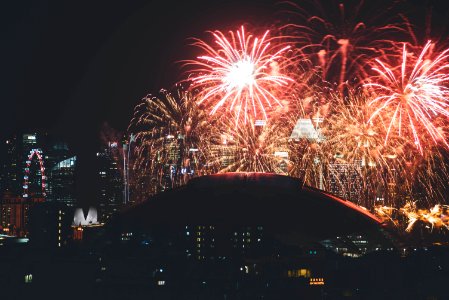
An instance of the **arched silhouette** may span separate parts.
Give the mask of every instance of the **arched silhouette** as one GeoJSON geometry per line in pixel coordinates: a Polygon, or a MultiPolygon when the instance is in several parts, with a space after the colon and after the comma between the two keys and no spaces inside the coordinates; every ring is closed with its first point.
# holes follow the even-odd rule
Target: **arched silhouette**
{"type": "Polygon", "coordinates": [[[31,149],[28,157],[24,171],[24,175],[23,196],[24,198],[28,198],[28,188],[30,171],[31,161],[35,155],[38,159],[40,165],[41,177],[41,182],[42,194],[44,198],[46,195],[46,182],[45,169],[42,155],[42,151],[39,149],[31,149]]]}

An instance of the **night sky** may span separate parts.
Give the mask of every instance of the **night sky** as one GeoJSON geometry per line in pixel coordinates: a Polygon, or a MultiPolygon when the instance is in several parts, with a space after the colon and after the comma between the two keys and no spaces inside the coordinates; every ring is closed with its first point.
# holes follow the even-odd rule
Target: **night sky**
{"type": "MultiPolygon", "coordinates": [[[[179,60],[191,58],[193,54],[188,37],[208,37],[204,31],[216,29],[235,29],[242,24],[250,24],[254,26],[268,26],[278,19],[278,1],[170,1],[31,1],[4,1],[0,4],[1,40],[0,55],[1,61],[0,70],[1,82],[0,136],[2,140],[14,133],[29,129],[40,128],[63,137],[78,156],[80,165],[79,201],[83,204],[92,202],[95,188],[91,182],[93,171],[91,166],[96,152],[100,144],[100,128],[106,123],[112,128],[123,131],[131,118],[134,106],[148,93],[155,93],[161,88],[169,88],[183,77],[179,60]]],[[[436,31],[445,32],[443,39],[447,43],[448,4],[443,1],[416,1],[408,3],[409,16],[416,18],[417,24],[423,21],[426,7],[434,6],[432,17],[436,31]]]]}

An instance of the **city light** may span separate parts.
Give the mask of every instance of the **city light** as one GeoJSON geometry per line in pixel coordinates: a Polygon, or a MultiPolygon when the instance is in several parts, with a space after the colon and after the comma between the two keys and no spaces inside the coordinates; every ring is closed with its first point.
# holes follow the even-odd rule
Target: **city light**
{"type": "Polygon", "coordinates": [[[251,0],[130,3],[121,0],[120,5],[97,3],[27,5],[17,1],[5,1],[4,59],[2,134],[0,147],[0,282],[2,299],[344,299],[448,299],[449,257],[449,37],[449,1],[379,0],[315,0],[269,1],[251,0]]]}

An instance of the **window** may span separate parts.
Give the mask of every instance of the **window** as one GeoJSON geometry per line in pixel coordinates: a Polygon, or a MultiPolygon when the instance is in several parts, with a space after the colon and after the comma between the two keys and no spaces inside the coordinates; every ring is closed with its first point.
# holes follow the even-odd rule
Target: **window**
{"type": "Polygon", "coordinates": [[[26,276],[25,274],[24,282],[27,283],[31,283],[33,278],[33,275],[31,274],[27,274],[26,276]]]}

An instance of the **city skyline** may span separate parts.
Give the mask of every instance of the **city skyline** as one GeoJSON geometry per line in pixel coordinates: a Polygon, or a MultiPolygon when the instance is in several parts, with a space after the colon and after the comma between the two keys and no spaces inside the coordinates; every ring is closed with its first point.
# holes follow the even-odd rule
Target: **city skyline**
{"type": "Polygon", "coordinates": [[[441,0],[274,0],[110,1],[72,2],[28,0],[3,4],[0,32],[4,43],[0,49],[2,93],[0,120],[0,287],[4,299],[25,299],[42,296],[47,299],[190,299],[203,300],[272,299],[446,299],[448,294],[449,256],[449,2],[441,0]]]}
{"type": "Polygon", "coordinates": [[[148,93],[153,93],[164,87],[169,88],[181,77],[182,71],[178,62],[186,57],[182,54],[192,52],[188,38],[208,30],[211,24],[217,28],[243,22],[268,24],[274,1],[251,1],[245,4],[238,1],[228,1],[216,4],[203,0],[186,3],[180,2],[149,3],[145,1],[122,2],[102,1],[87,4],[79,3],[72,5],[55,1],[19,3],[9,3],[3,12],[8,12],[3,21],[12,24],[1,28],[9,43],[0,51],[5,61],[1,79],[5,86],[2,104],[9,108],[1,111],[0,123],[1,127],[0,138],[4,140],[17,131],[23,131],[40,129],[63,137],[78,155],[80,171],[83,175],[79,200],[89,198],[89,191],[95,188],[91,183],[95,176],[90,166],[95,160],[95,152],[103,142],[99,139],[104,123],[119,131],[124,132],[132,115],[134,106],[148,93]],[[174,11],[170,8],[174,5],[180,8],[174,11]],[[160,30],[159,24],[164,24],[164,31],[160,30]],[[204,11],[208,12],[204,18],[204,11]]]}
{"type": "MultiPolygon", "coordinates": [[[[96,175],[92,166],[95,159],[94,153],[104,145],[110,142],[116,142],[121,143],[121,140],[126,138],[124,133],[125,131],[123,124],[118,126],[118,130],[114,129],[114,127],[107,124],[108,120],[113,124],[117,125],[116,119],[110,118],[107,120],[102,119],[101,114],[96,119],[96,129],[88,128],[90,129],[83,128],[83,126],[88,126],[89,122],[72,122],[72,129],[68,130],[60,130],[65,126],[55,126],[61,128],[57,130],[54,130],[53,126],[47,126],[50,127],[43,130],[51,132],[58,131],[66,131],[57,133],[62,136],[72,144],[75,151],[78,155],[78,169],[79,169],[77,181],[79,182],[77,192],[77,197],[81,203],[81,205],[88,206],[92,204],[92,192],[95,188],[92,183],[95,181],[93,179],[96,175]],[[79,136],[75,139],[83,139],[82,146],[72,138],[76,135],[79,136]],[[74,136],[73,128],[77,132],[74,136]]],[[[179,59],[178,60],[171,58],[173,61],[165,63],[166,69],[159,74],[169,74],[170,79],[167,78],[167,82],[166,85],[170,85],[179,80],[185,75],[181,64],[178,63],[179,59]],[[175,68],[178,70],[173,70],[175,68]]],[[[53,105],[46,106],[54,117],[55,118],[40,118],[44,121],[40,124],[44,124],[53,120],[58,124],[60,119],[65,114],[71,115],[69,118],[77,115],[77,107],[83,107],[82,102],[73,101],[68,107],[72,105],[71,109],[63,109],[61,114],[58,110],[52,110],[53,105]]],[[[261,2],[254,6],[250,4],[239,7],[244,11],[252,9],[249,19],[245,22],[250,23],[254,28],[254,24],[250,21],[257,18],[257,13],[266,9],[270,6],[273,7],[272,3],[261,2]]],[[[119,102],[129,110],[132,104],[138,103],[138,100],[134,99],[129,102],[123,101],[110,101],[109,105],[103,105],[106,111],[113,111],[116,115],[118,110],[122,113],[119,114],[122,120],[129,120],[131,117],[126,114],[123,114],[122,111],[114,108],[114,105],[118,105],[119,102]]],[[[410,18],[421,17],[425,14],[419,15],[416,9],[418,7],[416,3],[408,1],[407,0],[404,7],[408,10],[404,10],[410,18]]],[[[180,58],[186,58],[193,52],[192,47],[187,44],[191,36],[185,36],[182,42],[182,47],[189,50],[183,54],[180,58]]],[[[113,33],[113,43],[107,43],[108,51],[115,51],[119,41],[123,39],[123,34],[119,37],[114,36],[117,33],[113,33]]],[[[439,35],[447,29],[443,26],[439,27],[435,25],[425,34],[432,36],[439,35]]],[[[261,27],[268,26],[275,16],[270,16],[265,19],[261,17],[259,22],[261,27]]],[[[442,20],[438,13],[433,15],[431,21],[434,24],[440,24],[442,20]]],[[[434,6],[437,7],[443,7],[441,3],[435,2],[431,2],[425,7],[429,8],[434,6]]],[[[136,28],[134,23],[131,25],[126,25],[124,30],[127,32],[136,28]]],[[[233,22],[232,20],[228,20],[223,28],[232,27],[233,22]]],[[[24,126],[24,128],[18,128],[16,131],[23,131],[23,129],[29,126],[25,121],[19,126],[24,126]]],[[[418,26],[415,30],[417,36],[421,35],[422,38],[423,33],[418,26]]],[[[158,84],[161,88],[162,83],[157,81],[161,79],[159,78],[152,84],[158,84]]],[[[415,24],[420,25],[422,20],[414,20],[415,24]]],[[[232,10],[234,4],[230,3],[227,7],[232,10]]],[[[151,57],[154,55],[150,52],[146,54],[147,57],[151,57]]],[[[49,21],[56,16],[50,14],[49,17],[49,21]]],[[[152,87],[150,91],[154,94],[155,87],[152,87]]],[[[54,8],[63,10],[64,6],[60,7],[54,7],[54,8]]],[[[365,157],[361,157],[362,163],[365,163],[365,157]]],[[[188,9],[195,10],[195,6],[193,5],[188,9]]],[[[148,6],[141,4],[135,4],[145,6],[144,12],[148,6]]],[[[6,134],[8,131],[2,131],[2,134],[6,134]]],[[[177,24],[170,24],[175,28],[177,24]]],[[[91,74],[91,70],[88,70],[87,74],[91,74]]],[[[430,132],[435,132],[435,128],[433,128],[430,132]]],[[[137,15],[129,18],[138,18],[137,15]]],[[[26,25],[30,23],[21,23],[19,24],[26,25]]],[[[188,29],[193,31],[194,26],[188,29]]],[[[100,103],[105,100],[101,97],[100,103]]],[[[24,111],[24,116],[26,116],[27,110],[24,111]]],[[[36,7],[31,7],[31,9],[39,9],[36,7]]],[[[241,27],[241,32],[243,35],[243,27],[241,27]]],[[[101,60],[104,58],[97,58],[95,60],[101,60]]],[[[206,36],[199,33],[197,34],[200,36],[206,36]]],[[[134,6],[129,9],[137,9],[134,6]]],[[[33,131],[36,127],[39,128],[39,126],[34,126],[33,131]]],[[[433,133],[433,137],[435,140],[435,133],[433,133]]],[[[286,151],[276,151],[282,153],[286,151]]],[[[217,8],[215,7],[210,9],[213,10],[217,8]]],[[[37,113],[34,117],[39,116],[37,113]]],[[[152,9],[156,9],[156,7],[152,7],[152,9]]],[[[141,29],[140,30],[145,31],[145,29],[141,29]]],[[[370,160],[368,164],[372,163],[370,160]]],[[[431,11],[434,12],[435,8],[431,11]]],[[[185,15],[186,19],[188,14],[185,15]]],[[[214,111],[219,107],[217,106],[214,111]]],[[[283,49],[283,51],[289,47],[283,49]]],[[[241,17],[242,15],[237,16],[241,17]]]]}

